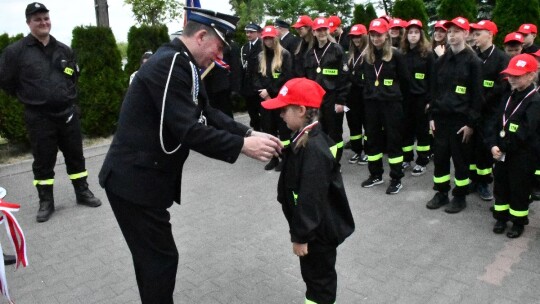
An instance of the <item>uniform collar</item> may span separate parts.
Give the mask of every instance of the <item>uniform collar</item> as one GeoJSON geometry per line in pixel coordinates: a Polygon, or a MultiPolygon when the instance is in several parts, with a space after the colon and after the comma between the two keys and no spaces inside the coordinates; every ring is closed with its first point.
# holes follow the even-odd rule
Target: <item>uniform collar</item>
{"type": "Polygon", "coordinates": [[[179,38],[175,38],[171,43],[177,51],[181,52],[185,52],[188,56],[190,61],[194,63],[198,67],[193,55],[191,53],[187,47],[179,38]]]}
{"type": "MultiPolygon", "coordinates": [[[[38,45],[43,47],[43,45],[36,37],[31,34],[28,34],[26,37],[26,44],[29,46],[38,45]]],[[[56,43],[56,39],[51,35],[49,35],[49,41],[48,46],[51,45],[55,45],[56,43]]]]}

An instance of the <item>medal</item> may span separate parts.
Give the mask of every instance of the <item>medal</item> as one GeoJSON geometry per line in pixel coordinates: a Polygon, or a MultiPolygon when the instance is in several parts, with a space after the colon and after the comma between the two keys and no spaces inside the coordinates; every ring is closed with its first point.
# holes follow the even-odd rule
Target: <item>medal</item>
{"type": "Polygon", "coordinates": [[[377,88],[379,85],[379,81],[378,79],[382,69],[384,63],[381,63],[381,64],[378,70],[375,68],[375,64],[374,63],[374,68],[376,79],[374,84],[377,88]]]}
{"type": "Polygon", "coordinates": [[[328,43],[322,54],[320,60],[318,57],[315,48],[313,48],[313,51],[315,59],[318,65],[317,69],[316,70],[317,73],[321,73],[321,71],[322,71],[320,66],[322,58],[323,58],[326,52],[332,43],[328,43]]]}
{"type": "Polygon", "coordinates": [[[505,137],[505,131],[503,130],[501,130],[499,134],[500,137],[503,138],[505,137]]]}
{"type": "Polygon", "coordinates": [[[316,72],[319,73],[321,72],[321,68],[319,67],[317,67],[316,72]]]}
{"type": "Polygon", "coordinates": [[[354,72],[353,70],[352,75],[355,75],[355,71],[354,72]]]}
{"type": "Polygon", "coordinates": [[[379,82],[377,79],[374,84],[375,86],[379,86],[379,82]]]}
{"type": "Polygon", "coordinates": [[[504,138],[506,134],[504,129],[512,115],[519,109],[522,104],[524,100],[536,91],[537,90],[533,88],[519,103],[509,115],[507,119],[506,114],[507,110],[512,98],[512,95],[510,95],[506,103],[503,114],[502,119],[502,129],[499,133],[500,138],[504,138]]]}

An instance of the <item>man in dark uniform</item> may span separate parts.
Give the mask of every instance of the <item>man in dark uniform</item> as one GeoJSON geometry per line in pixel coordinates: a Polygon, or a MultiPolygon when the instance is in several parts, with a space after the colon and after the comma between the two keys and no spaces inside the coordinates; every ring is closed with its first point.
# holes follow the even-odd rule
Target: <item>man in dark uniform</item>
{"type": "Polygon", "coordinates": [[[294,54],[297,47],[300,42],[300,38],[294,35],[289,31],[291,25],[285,21],[279,19],[275,19],[274,25],[278,31],[278,35],[280,39],[280,43],[282,47],[288,50],[290,54],[294,54]]]}
{"type": "Polygon", "coordinates": [[[76,85],[78,73],[78,69],[73,52],[68,46],[58,41],[50,35],[51,23],[48,9],[41,3],[34,2],[27,5],[25,13],[30,32],[28,36],[8,46],[4,51],[0,60],[0,87],[9,94],[16,97],[25,107],[25,121],[32,148],[34,181],[39,197],[39,209],[36,218],[38,222],[46,222],[55,210],[53,193],[54,171],[58,149],[63,152],[67,171],[75,189],[77,203],[96,208],[102,204],[89,189],[86,179],[88,175],[83,154],[79,116],[74,105],[77,99],[76,85]]]}
{"type": "Polygon", "coordinates": [[[257,73],[259,59],[258,56],[262,49],[260,36],[263,29],[258,25],[254,23],[250,23],[244,29],[248,41],[241,49],[241,60],[243,68],[241,95],[244,97],[250,119],[250,125],[254,130],[259,131],[261,130],[261,110],[259,93],[254,87],[253,82],[257,73]]]}
{"type": "Polygon", "coordinates": [[[235,162],[240,153],[265,162],[278,155],[282,148],[279,139],[264,133],[253,131],[210,106],[200,76],[200,68],[206,68],[215,60],[221,58],[226,41],[234,32],[239,18],[203,9],[187,7],[191,14],[181,36],[160,47],[150,59],[140,69],[129,88],[122,105],[117,130],[99,175],[100,183],[105,189],[115,216],[132,254],[136,277],[142,303],[172,303],[178,262],[178,253],[172,233],[168,209],[175,202],[180,202],[180,189],[183,165],[190,151],[194,150],[206,156],[231,163],[235,162]]]}

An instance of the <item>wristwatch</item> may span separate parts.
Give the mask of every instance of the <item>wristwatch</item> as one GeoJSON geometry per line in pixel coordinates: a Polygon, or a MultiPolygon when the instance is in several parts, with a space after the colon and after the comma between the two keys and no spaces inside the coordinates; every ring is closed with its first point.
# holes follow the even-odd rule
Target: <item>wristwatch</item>
{"type": "Polygon", "coordinates": [[[245,136],[246,137],[250,137],[252,135],[253,129],[254,128],[250,128],[246,131],[245,136]]]}

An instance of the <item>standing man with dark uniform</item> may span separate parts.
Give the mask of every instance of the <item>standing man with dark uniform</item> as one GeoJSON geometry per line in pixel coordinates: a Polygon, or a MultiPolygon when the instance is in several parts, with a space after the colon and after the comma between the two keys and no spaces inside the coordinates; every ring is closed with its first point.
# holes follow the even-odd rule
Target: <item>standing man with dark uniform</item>
{"type": "Polygon", "coordinates": [[[105,189],[113,211],[132,255],[138,287],[142,303],[173,303],[173,294],[179,257],[172,232],[168,209],[175,202],[180,202],[180,189],[183,165],[191,149],[209,157],[231,163],[236,161],[240,153],[259,160],[267,162],[281,151],[280,139],[250,129],[210,106],[200,76],[200,69],[206,68],[215,60],[221,58],[226,42],[234,33],[239,18],[203,9],[186,7],[191,13],[181,36],[160,47],[136,75],[122,104],[117,130],[99,175],[100,183],[105,189]]]}
{"type": "Polygon", "coordinates": [[[280,39],[280,43],[282,47],[286,49],[290,54],[294,54],[297,47],[300,42],[300,38],[289,32],[290,24],[285,21],[278,19],[276,19],[274,23],[275,28],[278,30],[278,35],[280,39]]]}
{"type": "Polygon", "coordinates": [[[56,158],[59,148],[64,154],[67,172],[75,189],[77,203],[92,207],[99,207],[101,203],[88,188],[87,179],[88,173],[85,167],[80,126],[79,115],[75,109],[77,94],[76,84],[79,71],[72,50],[66,45],[58,41],[50,35],[51,25],[48,9],[42,3],[35,2],[28,4],[25,13],[30,32],[26,37],[6,47],[0,58],[0,87],[9,94],[16,97],[25,107],[25,121],[32,148],[34,181],[39,197],[39,210],[36,218],[38,222],[47,222],[55,209],[53,191],[56,158]]]}
{"type": "Polygon", "coordinates": [[[248,112],[250,119],[250,125],[254,130],[259,131],[261,130],[261,110],[259,93],[254,87],[253,83],[255,76],[258,72],[258,63],[259,59],[258,56],[262,49],[260,36],[263,29],[258,25],[254,23],[250,23],[244,29],[248,41],[241,49],[241,60],[243,68],[242,79],[242,85],[241,94],[244,98],[246,103],[248,112]]]}

